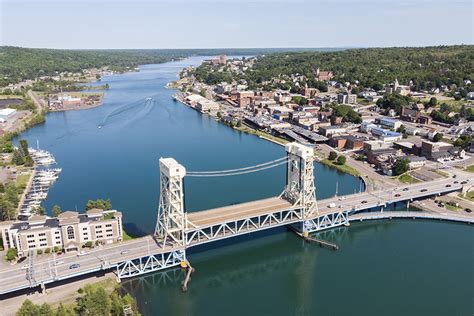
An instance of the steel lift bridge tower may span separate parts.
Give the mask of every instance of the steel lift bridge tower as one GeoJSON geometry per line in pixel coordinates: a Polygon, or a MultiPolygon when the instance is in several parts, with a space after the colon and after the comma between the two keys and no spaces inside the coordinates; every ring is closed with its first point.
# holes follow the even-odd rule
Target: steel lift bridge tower
{"type": "Polygon", "coordinates": [[[280,226],[290,225],[304,236],[312,232],[343,225],[348,223],[348,212],[342,211],[327,215],[320,215],[318,211],[313,164],[314,160],[314,149],[298,143],[290,143],[285,146],[286,156],[272,161],[249,167],[218,171],[188,171],[173,158],[160,158],[160,197],[157,221],[154,236],[154,240],[160,248],[158,255],[150,253],[143,257],[127,261],[120,265],[118,272],[119,278],[129,277],[178,265],[184,265],[189,264],[186,259],[186,249],[198,245],[280,226]],[[183,177],[210,177],[233,176],[255,172],[275,167],[286,163],[286,184],[284,190],[279,196],[245,203],[196,212],[187,213],[184,208],[183,177]]]}

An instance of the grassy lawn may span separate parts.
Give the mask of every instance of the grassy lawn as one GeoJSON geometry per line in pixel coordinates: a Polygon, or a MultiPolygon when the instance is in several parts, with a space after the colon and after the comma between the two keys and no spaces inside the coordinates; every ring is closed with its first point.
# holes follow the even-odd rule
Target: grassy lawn
{"type": "Polygon", "coordinates": [[[474,165],[469,165],[471,166],[467,166],[465,169],[465,171],[472,172],[474,173],[474,165]]]}
{"type": "Polygon", "coordinates": [[[447,172],[439,170],[434,170],[434,172],[444,177],[449,177],[449,174],[447,172]]]}
{"type": "Polygon", "coordinates": [[[406,184],[410,184],[419,183],[420,181],[414,178],[410,175],[408,174],[401,174],[397,179],[401,182],[406,184]]]}
{"type": "Polygon", "coordinates": [[[458,211],[461,209],[458,207],[454,206],[447,203],[444,203],[445,208],[451,211],[458,211]]]}
{"type": "Polygon", "coordinates": [[[337,170],[354,176],[359,177],[360,175],[359,171],[345,164],[344,165],[340,165],[328,159],[322,159],[321,162],[322,163],[327,166],[337,169],[337,170]]]}
{"type": "Polygon", "coordinates": [[[464,197],[462,194],[459,194],[459,198],[460,196],[461,198],[469,200],[474,202],[474,191],[469,191],[469,193],[468,191],[464,197]]]}
{"type": "Polygon", "coordinates": [[[254,129],[244,124],[243,123],[241,127],[234,127],[234,129],[250,134],[256,135],[262,137],[280,144],[285,144],[289,142],[285,139],[273,136],[273,135],[260,131],[254,129]]]}
{"type": "Polygon", "coordinates": [[[126,230],[122,228],[123,234],[123,241],[125,241],[130,240],[135,238],[131,236],[125,231],[126,230]]]}

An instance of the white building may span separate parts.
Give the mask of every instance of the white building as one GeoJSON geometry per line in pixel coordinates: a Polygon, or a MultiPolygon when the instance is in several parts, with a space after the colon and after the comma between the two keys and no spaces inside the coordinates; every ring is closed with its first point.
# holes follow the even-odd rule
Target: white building
{"type": "Polygon", "coordinates": [[[16,109],[6,108],[0,110],[0,121],[4,121],[3,122],[15,115],[17,111],[16,109]]]}

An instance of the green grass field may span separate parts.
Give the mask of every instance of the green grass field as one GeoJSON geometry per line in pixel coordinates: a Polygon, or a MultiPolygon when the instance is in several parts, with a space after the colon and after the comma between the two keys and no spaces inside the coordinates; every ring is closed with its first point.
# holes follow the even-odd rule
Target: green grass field
{"type": "Polygon", "coordinates": [[[469,165],[471,166],[467,166],[465,169],[465,171],[472,172],[474,173],[474,165],[469,165]]]}
{"type": "Polygon", "coordinates": [[[410,184],[419,183],[420,181],[414,178],[410,175],[408,174],[401,174],[397,179],[401,182],[406,184],[410,184]]]}
{"type": "Polygon", "coordinates": [[[345,164],[344,165],[340,165],[328,159],[322,159],[321,162],[322,163],[327,166],[337,169],[337,170],[357,177],[361,175],[360,174],[357,170],[345,164]]]}

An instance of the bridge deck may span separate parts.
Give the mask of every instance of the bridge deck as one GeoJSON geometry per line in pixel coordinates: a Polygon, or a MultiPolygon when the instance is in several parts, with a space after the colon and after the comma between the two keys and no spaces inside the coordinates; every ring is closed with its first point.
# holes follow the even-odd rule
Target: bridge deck
{"type": "Polygon", "coordinates": [[[286,200],[278,197],[274,197],[265,199],[244,203],[195,212],[191,212],[187,214],[190,229],[194,227],[206,227],[233,220],[238,220],[260,215],[279,210],[287,210],[291,208],[292,204],[286,200]]]}

